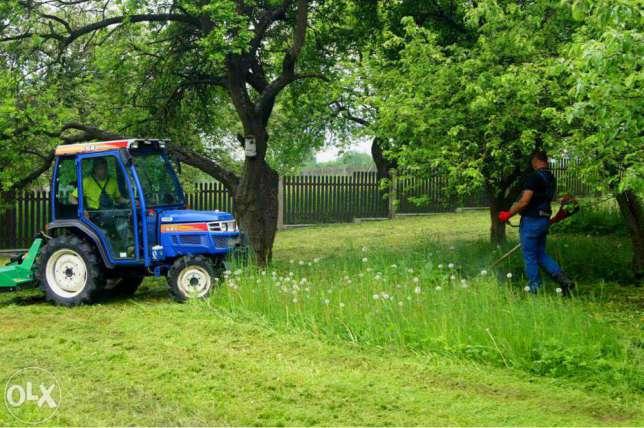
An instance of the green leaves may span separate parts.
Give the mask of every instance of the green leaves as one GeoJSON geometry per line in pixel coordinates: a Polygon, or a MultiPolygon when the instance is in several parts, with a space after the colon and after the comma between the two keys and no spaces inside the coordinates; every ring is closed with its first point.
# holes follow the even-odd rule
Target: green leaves
{"type": "Polygon", "coordinates": [[[553,47],[549,43],[560,38],[560,34],[569,24],[566,11],[561,9],[556,2],[543,1],[523,7],[491,1],[484,1],[466,10],[463,20],[476,34],[475,42],[441,45],[439,35],[408,17],[402,21],[406,31],[403,38],[398,37],[392,45],[399,44],[398,57],[390,60],[371,61],[370,77],[379,95],[371,98],[380,115],[375,130],[377,135],[407,143],[394,146],[388,153],[397,158],[403,172],[431,176],[436,170],[435,165],[449,172],[452,188],[465,193],[486,182],[495,194],[504,194],[518,179],[517,172],[528,168],[527,155],[538,145],[554,148],[561,135],[561,114],[557,106],[567,90],[562,86],[565,68],[552,57],[553,47]],[[561,27],[547,26],[541,18],[546,11],[553,15],[552,20],[561,20],[561,27]]]}
{"type": "MultiPolygon", "coordinates": [[[[632,190],[642,194],[643,190],[642,160],[644,156],[644,140],[642,136],[643,109],[642,104],[642,93],[644,42],[639,23],[633,18],[642,14],[636,2],[613,1],[601,1],[586,5],[584,24],[567,50],[567,64],[570,75],[570,87],[568,105],[564,108],[571,127],[571,144],[583,160],[582,173],[590,176],[589,171],[597,172],[595,181],[605,189],[618,190],[632,190]]],[[[579,5],[572,4],[573,15],[579,5]]]]}

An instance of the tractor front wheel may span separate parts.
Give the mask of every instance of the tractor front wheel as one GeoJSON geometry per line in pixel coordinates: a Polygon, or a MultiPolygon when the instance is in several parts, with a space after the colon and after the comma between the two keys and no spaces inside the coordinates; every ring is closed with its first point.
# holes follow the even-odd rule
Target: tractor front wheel
{"type": "Polygon", "coordinates": [[[69,235],[64,235],[51,239],[43,248],[38,258],[37,276],[41,286],[45,293],[47,299],[60,305],[71,306],[93,303],[105,283],[102,270],[102,266],[91,245],[75,236],[69,235]]]}
{"type": "Polygon", "coordinates": [[[182,302],[194,298],[205,298],[210,294],[216,282],[215,267],[212,261],[203,256],[184,256],[175,261],[169,271],[167,276],[168,282],[172,296],[178,301],[182,302]]]}

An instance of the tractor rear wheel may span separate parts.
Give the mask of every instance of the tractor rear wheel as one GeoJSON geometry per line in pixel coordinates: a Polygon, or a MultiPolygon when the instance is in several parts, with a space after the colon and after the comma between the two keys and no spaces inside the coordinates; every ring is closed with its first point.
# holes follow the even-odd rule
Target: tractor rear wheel
{"type": "Polygon", "coordinates": [[[71,235],[64,235],[52,239],[42,248],[38,260],[37,276],[41,287],[45,293],[47,300],[52,301],[59,305],[70,306],[93,303],[105,284],[102,266],[92,246],[78,237],[71,235]]]}
{"type": "Polygon", "coordinates": [[[210,294],[216,283],[215,267],[212,261],[205,257],[200,256],[185,256],[178,259],[174,262],[168,273],[167,278],[171,293],[175,300],[182,302],[194,298],[205,298],[210,294]]]}

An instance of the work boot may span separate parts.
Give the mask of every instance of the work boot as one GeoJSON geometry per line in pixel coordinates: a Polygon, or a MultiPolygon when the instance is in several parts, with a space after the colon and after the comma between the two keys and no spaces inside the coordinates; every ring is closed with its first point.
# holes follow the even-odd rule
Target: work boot
{"type": "Polygon", "coordinates": [[[557,274],[553,275],[553,279],[560,285],[562,292],[563,297],[571,297],[571,291],[575,289],[576,286],[574,282],[567,276],[565,272],[561,271],[557,274]]]}

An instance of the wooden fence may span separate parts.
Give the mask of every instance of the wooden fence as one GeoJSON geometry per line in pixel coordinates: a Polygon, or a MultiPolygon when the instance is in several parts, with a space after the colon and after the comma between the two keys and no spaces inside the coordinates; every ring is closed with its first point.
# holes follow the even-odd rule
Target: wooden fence
{"type": "Polygon", "coordinates": [[[0,210],[0,249],[4,249],[27,248],[31,243],[35,235],[44,228],[50,217],[49,196],[49,191],[42,191],[24,192],[19,193],[14,204],[11,208],[4,210],[0,210]]]}
{"type": "Polygon", "coordinates": [[[388,203],[379,187],[375,173],[365,172],[357,172],[352,176],[287,176],[283,178],[284,193],[283,208],[284,224],[299,224],[349,222],[356,218],[386,217],[388,213],[388,203]]]}
{"type": "MultiPolygon", "coordinates": [[[[377,180],[375,172],[354,172],[353,175],[333,176],[284,176],[280,182],[282,199],[280,203],[282,210],[280,217],[285,225],[350,222],[357,218],[383,218],[389,216],[392,209],[387,196],[391,188],[383,189],[377,180]]],[[[417,214],[452,211],[459,207],[487,207],[487,198],[483,192],[477,191],[469,195],[456,197],[445,192],[447,181],[445,177],[439,176],[427,179],[402,178],[394,180],[397,205],[396,212],[400,214],[417,214]],[[414,200],[423,200],[423,205],[415,204],[414,200]]],[[[49,192],[45,191],[21,192],[12,207],[0,212],[0,249],[27,248],[34,237],[49,220],[49,192]]],[[[185,189],[187,202],[194,210],[218,210],[232,212],[233,202],[229,193],[220,182],[208,182],[185,189]]],[[[578,196],[591,195],[594,191],[573,174],[566,172],[565,165],[551,168],[558,179],[558,188],[560,192],[568,191],[578,196]]]]}

